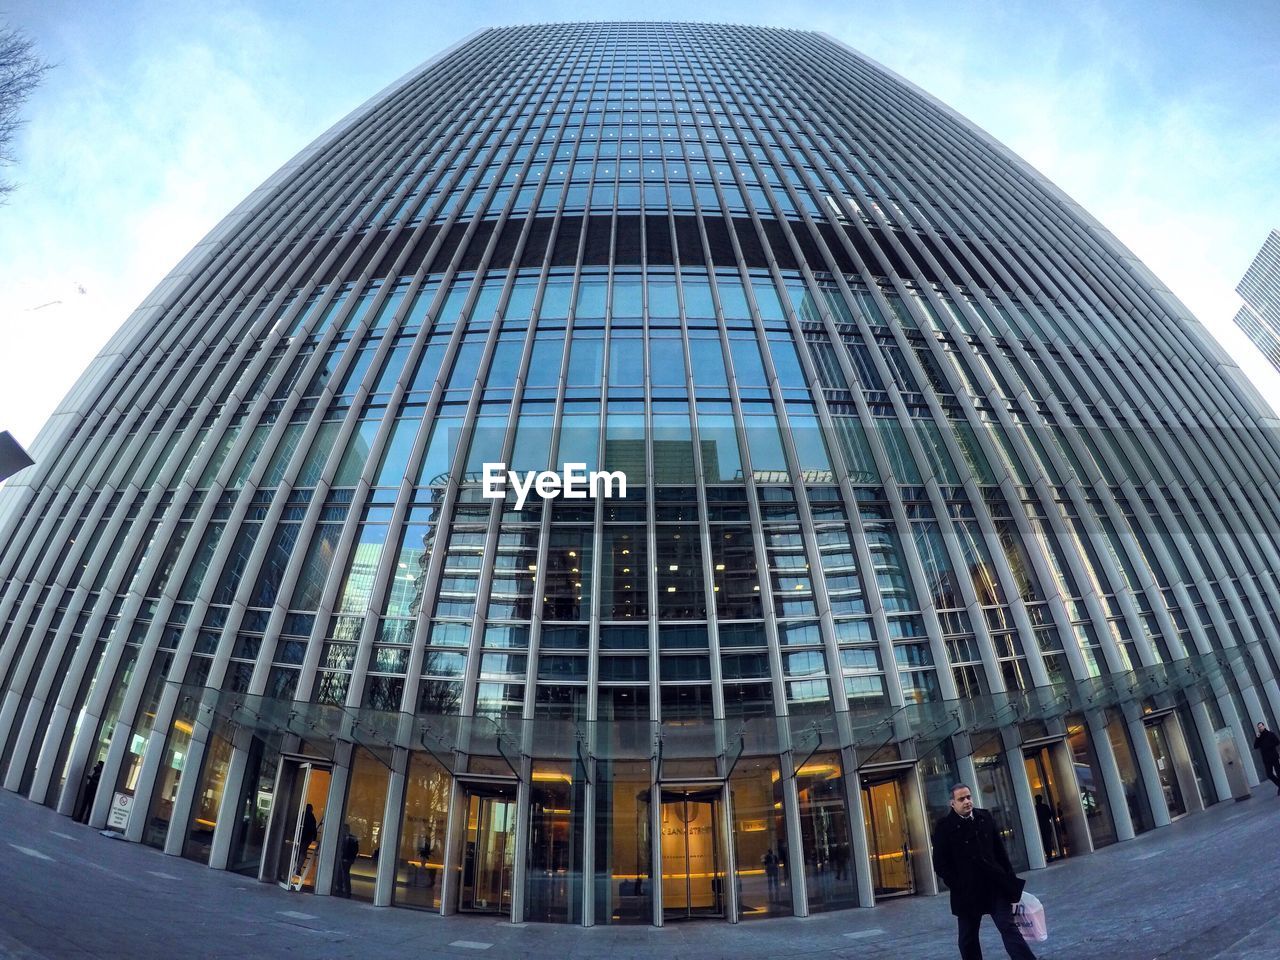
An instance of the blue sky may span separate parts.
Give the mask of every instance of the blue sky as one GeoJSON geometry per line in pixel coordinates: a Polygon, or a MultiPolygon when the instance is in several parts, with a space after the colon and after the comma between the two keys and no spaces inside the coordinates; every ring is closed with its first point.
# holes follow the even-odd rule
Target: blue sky
{"type": "Polygon", "coordinates": [[[169,269],[262,180],[350,109],[442,48],[484,26],[575,19],[699,19],[827,31],[936,95],[1011,147],[1070,194],[1132,249],[1225,345],[1274,405],[1280,407],[1280,379],[1230,322],[1239,304],[1233,288],[1270,230],[1280,226],[1280,0],[1137,2],[854,2],[614,3],[378,2],[157,2],[153,0],[24,0],[0,5],[0,17],[28,32],[55,68],[32,99],[15,147],[20,164],[6,173],[19,187],[0,214],[0,424],[26,445],[103,343],[169,269]]]}

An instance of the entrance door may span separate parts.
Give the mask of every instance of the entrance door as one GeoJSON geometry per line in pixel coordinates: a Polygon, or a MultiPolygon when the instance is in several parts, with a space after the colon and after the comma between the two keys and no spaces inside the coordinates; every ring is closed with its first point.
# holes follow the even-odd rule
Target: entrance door
{"type": "Polygon", "coordinates": [[[725,859],[723,850],[722,809],[722,792],[720,787],[676,788],[667,787],[661,793],[662,902],[664,919],[725,916],[724,894],[725,859]]]}
{"type": "Polygon", "coordinates": [[[1051,861],[1071,855],[1068,832],[1064,824],[1064,814],[1063,799],[1051,760],[1049,745],[1023,752],[1028,781],[1033,797],[1038,829],[1046,860],[1051,861]]]}
{"type": "Polygon", "coordinates": [[[282,888],[305,892],[314,892],[319,841],[322,832],[331,776],[330,768],[313,763],[284,760],[281,772],[283,828],[277,860],[276,879],[282,888]]]}
{"type": "Polygon", "coordinates": [[[1177,817],[1186,813],[1186,807],[1176,772],[1167,734],[1164,728],[1165,719],[1159,719],[1145,723],[1149,741],[1168,810],[1171,817],[1177,817]]]}
{"type": "Polygon", "coordinates": [[[516,820],[516,794],[514,786],[466,786],[464,794],[467,814],[462,876],[458,905],[460,911],[510,915],[512,898],[516,820]]]}
{"type": "Polygon", "coordinates": [[[898,778],[894,777],[877,780],[863,778],[862,783],[864,822],[869,847],[874,893],[877,898],[911,895],[915,892],[910,840],[905,814],[902,790],[898,778]]]}
{"type": "Polygon", "coordinates": [[[975,805],[987,810],[994,820],[1015,871],[1028,869],[1027,849],[1018,829],[1017,804],[1003,746],[998,733],[985,736],[985,741],[974,747],[972,756],[976,778],[975,805]]]}

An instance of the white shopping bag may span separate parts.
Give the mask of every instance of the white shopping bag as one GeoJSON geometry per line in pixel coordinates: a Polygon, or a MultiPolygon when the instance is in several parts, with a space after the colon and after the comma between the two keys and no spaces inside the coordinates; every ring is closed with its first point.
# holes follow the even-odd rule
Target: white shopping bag
{"type": "Polygon", "coordinates": [[[1048,938],[1046,917],[1044,907],[1038,898],[1028,892],[1024,892],[1019,902],[1014,905],[1014,922],[1025,941],[1036,943],[1045,942],[1048,938]]]}

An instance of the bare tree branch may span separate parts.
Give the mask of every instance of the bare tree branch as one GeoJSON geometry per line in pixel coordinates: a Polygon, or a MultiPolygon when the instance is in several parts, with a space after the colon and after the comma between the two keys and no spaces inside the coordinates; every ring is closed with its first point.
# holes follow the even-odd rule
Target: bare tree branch
{"type": "MultiPolygon", "coordinates": [[[[34,42],[22,31],[6,27],[0,27],[0,168],[13,165],[16,161],[13,151],[13,139],[22,122],[21,111],[27,99],[41,81],[49,66],[34,53],[34,42]]],[[[13,189],[13,184],[6,180],[0,180],[0,204],[13,189]]]]}

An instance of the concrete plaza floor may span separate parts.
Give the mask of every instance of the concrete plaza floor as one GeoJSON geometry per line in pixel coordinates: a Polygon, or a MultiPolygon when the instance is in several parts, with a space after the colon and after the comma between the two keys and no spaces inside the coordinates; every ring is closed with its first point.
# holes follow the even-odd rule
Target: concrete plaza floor
{"type": "MultiPolygon", "coordinates": [[[[718,921],[682,922],[660,928],[519,924],[466,916],[447,917],[294,893],[108,837],[5,791],[0,791],[0,958],[20,960],[266,958],[522,958],[682,958],[752,960],[756,958],[836,958],[926,960],[958,957],[946,896],[893,901],[873,909],[731,924],[718,921]]],[[[1051,940],[1036,947],[1038,957],[1092,960],[1227,960],[1276,960],[1280,955],[1280,801],[1268,783],[1248,801],[1224,803],[1128,842],[1026,874],[1028,886],[1046,905],[1051,940]]],[[[987,958],[1005,956],[989,920],[982,929],[987,958]]]]}

